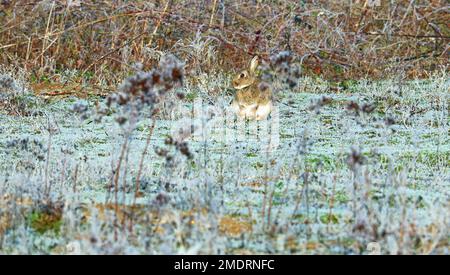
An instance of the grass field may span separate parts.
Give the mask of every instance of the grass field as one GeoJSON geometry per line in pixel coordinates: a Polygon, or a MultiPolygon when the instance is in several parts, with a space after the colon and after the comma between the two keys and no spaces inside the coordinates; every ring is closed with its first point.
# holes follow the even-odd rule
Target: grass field
{"type": "MultiPolygon", "coordinates": [[[[144,110],[131,136],[115,121],[118,111],[105,115],[101,123],[90,117],[84,120],[72,110],[74,105],[83,103],[92,107],[97,99],[80,100],[75,97],[54,99],[32,106],[42,113],[29,116],[1,116],[1,140],[2,202],[3,253],[69,253],[71,245],[78,244],[83,253],[335,253],[365,254],[368,242],[379,242],[383,253],[448,253],[448,204],[450,147],[448,79],[442,77],[426,81],[413,81],[400,84],[391,81],[375,82],[357,81],[348,89],[332,93],[324,83],[307,78],[300,79],[304,92],[279,91],[282,97],[277,103],[279,120],[278,146],[268,152],[263,145],[268,139],[258,136],[258,123],[253,121],[238,127],[233,119],[227,126],[222,123],[186,139],[191,155],[190,159],[168,144],[167,137],[177,139],[181,129],[200,123],[215,123],[205,115],[186,120],[181,110],[192,110],[200,98],[207,98],[201,91],[185,91],[197,96],[180,101],[170,116],[161,115],[151,120],[145,118],[150,115],[144,110]],[[116,183],[111,175],[123,153],[122,167],[116,183]],[[136,196],[136,181],[142,154],[146,152],[141,170],[139,189],[136,196]],[[352,102],[362,106],[374,106],[364,111],[350,108],[352,102]],[[147,150],[147,139],[153,122],[154,127],[147,150]],[[222,137],[224,128],[229,132],[226,139],[222,137]]],[[[232,99],[224,92],[208,102],[202,102],[204,111],[210,106],[225,106],[232,99]]]]}

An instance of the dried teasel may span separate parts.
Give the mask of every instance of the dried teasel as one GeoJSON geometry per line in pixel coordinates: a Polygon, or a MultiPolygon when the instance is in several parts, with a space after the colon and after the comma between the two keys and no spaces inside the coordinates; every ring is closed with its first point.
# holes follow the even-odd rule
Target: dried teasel
{"type": "Polygon", "coordinates": [[[168,155],[169,151],[163,148],[159,147],[157,147],[156,149],[155,147],[155,152],[158,156],[165,157],[168,155]]]}
{"type": "Polygon", "coordinates": [[[120,125],[124,125],[128,120],[127,118],[123,116],[120,116],[115,119],[118,124],[120,125]]]}
{"type": "Polygon", "coordinates": [[[178,150],[179,150],[181,154],[185,156],[189,159],[191,159],[193,157],[189,149],[189,147],[187,143],[188,142],[182,142],[178,144],[176,145],[178,146],[176,146],[178,150]]]}
{"type": "Polygon", "coordinates": [[[348,156],[347,159],[347,164],[353,169],[354,169],[358,166],[360,166],[366,163],[366,159],[359,150],[353,147],[351,150],[351,152],[348,156]]]}
{"type": "Polygon", "coordinates": [[[159,193],[155,198],[153,202],[154,205],[158,207],[161,207],[169,203],[170,199],[168,195],[164,193],[159,193]]]}
{"type": "Polygon", "coordinates": [[[167,145],[171,145],[174,144],[174,141],[172,137],[170,136],[168,136],[165,140],[165,142],[163,142],[167,145]]]}

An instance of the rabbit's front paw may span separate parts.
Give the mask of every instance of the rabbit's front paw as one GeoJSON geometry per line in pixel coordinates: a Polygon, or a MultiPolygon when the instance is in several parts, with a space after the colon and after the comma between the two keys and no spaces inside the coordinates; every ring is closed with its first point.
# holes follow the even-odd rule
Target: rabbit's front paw
{"type": "Polygon", "coordinates": [[[268,116],[271,112],[272,108],[272,104],[268,103],[270,104],[263,105],[259,105],[256,111],[256,119],[259,120],[263,120],[267,119],[268,116]]]}

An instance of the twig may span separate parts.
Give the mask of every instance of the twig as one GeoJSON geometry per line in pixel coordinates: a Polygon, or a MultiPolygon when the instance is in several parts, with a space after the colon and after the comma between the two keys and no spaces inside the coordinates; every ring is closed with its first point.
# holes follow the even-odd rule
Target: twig
{"type": "Polygon", "coordinates": [[[173,0],[167,0],[166,4],[162,13],[152,33],[149,41],[147,44],[148,47],[151,48],[153,41],[153,39],[157,32],[160,26],[162,21],[164,18],[166,14],[168,9],[170,8],[172,1],[173,0]]]}
{"type": "Polygon", "coordinates": [[[48,196],[50,192],[49,175],[49,161],[51,153],[52,134],[50,130],[49,133],[47,149],[47,153],[45,167],[44,176],[45,190],[45,194],[48,196]]]}
{"type": "Polygon", "coordinates": [[[151,126],[149,128],[149,132],[147,136],[146,143],[140,159],[138,171],[136,179],[135,192],[133,204],[133,206],[135,206],[137,197],[138,197],[140,187],[140,183],[145,157],[147,154],[151,139],[155,126],[156,119],[155,121],[153,118],[151,126]]]}
{"type": "Polygon", "coordinates": [[[215,13],[217,2],[217,0],[214,0],[213,6],[210,18],[209,25],[210,26],[212,25],[215,13]]]}
{"type": "Polygon", "coordinates": [[[334,202],[335,198],[336,182],[336,178],[334,178],[333,181],[333,185],[332,192],[329,204],[329,208],[328,225],[327,229],[329,230],[330,221],[332,221],[333,213],[334,202]]]}
{"type": "Polygon", "coordinates": [[[83,75],[93,66],[110,55],[118,51],[124,47],[129,45],[145,34],[146,34],[145,30],[144,32],[142,32],[125,43],[121,46],[114,49],[105,54],[93,62],[84,70],[83,71],[83,75]]]}
{"type": "MultiPolygon", "coordinates": [[[[450,36],[434,35],[422,35],[404,34],[389,34],[392,37],[398,37],[415,38],[413,39],[420,38],[430,38],[439,39],[450,40],[450,36]]],[[[388,34],[384,33],[374,32],[360,32],[365,35],[378,36],[387,36],[388,34]]]]}
{"type": "Polygon", "coordinates": [[[46,38],[47,40],[49,32],[51,17],[52,17],[55,4],[55,1],[53,1],[52,4],[49,14],[46,27],[45,34],[42,46],[42,51],[40,56],[41,58],[41,66],[43,66],[44,60],[44,54],[47,50],[56,40],[56,38],[47,48],[46,42],[46,38]]]}
{"type": "Polygon", "coordinates": [[[124,143],[122,145],[120,156],[114,172],[114,177],[112,178],[115,191],[114,195],[115,203],[114,210],[115,208],[115,216],[114,239],[117,240],[117,223],[119,206],[118,201],[118,188],[119,188],[118,184],[121,166],[126,151],[127,151],[129,135],[128,137],[128,133],[125,137],[124,143]]]}
{"type": "Polygon", "coordinates": [[[77,191],[77,186],[78,174],[79,164],[77,163],[75,167],[74,175],[73,180],[73,192],[76,193],[77,191]]]}

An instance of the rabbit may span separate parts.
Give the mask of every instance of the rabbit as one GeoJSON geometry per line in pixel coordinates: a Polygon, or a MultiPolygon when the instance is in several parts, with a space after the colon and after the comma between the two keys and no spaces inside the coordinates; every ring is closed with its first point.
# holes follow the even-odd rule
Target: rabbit
{"type": "Polygon", "coordinates": [[[267,85],[260,85],[260,81],[256,75],[256,71],[259,61],[258,56],[254,56],[250,63],[249,70],[242,71],[232,79],[232,86],[237,90],[231,106],[232,108],[239,117],[243,119],[256,120],[266,120],[273,108],[272,97],[272,89],[267,85]]]}

